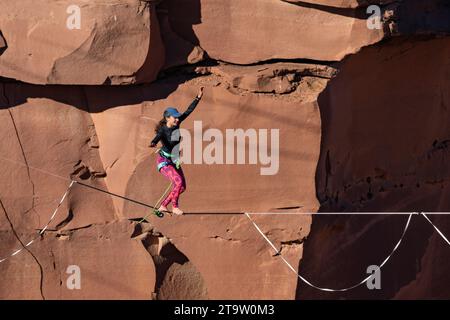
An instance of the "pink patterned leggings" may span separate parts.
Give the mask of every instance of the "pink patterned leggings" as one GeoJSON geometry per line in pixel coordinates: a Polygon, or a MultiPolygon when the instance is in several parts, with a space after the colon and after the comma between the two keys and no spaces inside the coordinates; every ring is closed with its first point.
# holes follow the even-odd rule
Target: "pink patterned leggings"
{"type": "MultiPolygon", "coordinates": [[[[178,202],[180,194],[186,190],[186,183],[183,171],[182,171],[181,167],[178,169],[176,169],[175,164],[171,163],[171,164],[163,166],[160,170],[161,173],[172,182],[172,190],[160,204],[166,207],[170,203],[172,203],[173,208],[178,208],[178,202]]],[[[157,160],[157,164],[163,162],[167,162],[168,160],[160,155],[158,155],[157,160]]]]}

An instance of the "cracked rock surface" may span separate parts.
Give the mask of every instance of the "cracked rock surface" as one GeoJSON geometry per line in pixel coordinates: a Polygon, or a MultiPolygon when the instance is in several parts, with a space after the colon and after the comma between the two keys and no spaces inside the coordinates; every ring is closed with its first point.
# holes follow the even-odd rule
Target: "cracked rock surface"
{"type": "MultiPolygon", "coordinates": [[[[67,28],[71,0],[45,1],[38,7],[30,0],[0,0],[0,239],[0,275],[0,299],[409,299],[450,298],[448,273],[450,250],[424,219],[416,215],[399,251],[382,270],[382,290],[370,291],[363,287],[344,293],[326,293],[307,287],[280,259],[243,213],[269,212],[273,215],[251,215],[252,219],[291,265],[310,281],[326,288],[351,286],[365,277],[368,265],[381,263],[399,238],[406,216],[324,216],[315,212],[410,211],[449,211],[450,83],[450,31],[447,1],[310,0],[306,1],[240,0],[87,1],[80,5],[81,29],[67,28]],[[192,147],[208,153],[207,141],[194,142],[194,130],[214,129],[225,137],[226,129],[261,130],[279,129],[279,159],[275,175],[260,174],[267,164],[193,163],[183,164],[188,186],[180,201],[186,216],[157,218],[149,208],[113,195],[119,195],[152,206],[168,185],[166,179],[156,171],[154,150],[147,148],[155,127],[167,105],[184,110],[202,85],[206,93],[196,110],[182,125],[192,136],[192,147]],[[380,29],[367,29],[367,6],[378,5],[382,13],[380,29]],[[70,289],[70,266],[79,266],[81,289],[70,289]],[[46,226],[72,179],[88,185],[74,184],[51,223],[46,226]]],[[[445,215],[431,218],[445,235],[450,235],[450,226],[445,215]]]]}

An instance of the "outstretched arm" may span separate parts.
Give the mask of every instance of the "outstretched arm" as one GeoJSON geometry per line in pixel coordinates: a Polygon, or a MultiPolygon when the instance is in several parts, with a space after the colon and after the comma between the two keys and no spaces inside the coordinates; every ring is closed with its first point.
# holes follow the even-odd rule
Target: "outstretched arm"
{"type": "Polygon", "coordinates": [[[201,87],[197,95],[193,101],[189,106],[185,112],[179,117],[179,122],[180,122],[186,119],[194,110],[198,104],[203,95],[203,87],[201,87]]]}

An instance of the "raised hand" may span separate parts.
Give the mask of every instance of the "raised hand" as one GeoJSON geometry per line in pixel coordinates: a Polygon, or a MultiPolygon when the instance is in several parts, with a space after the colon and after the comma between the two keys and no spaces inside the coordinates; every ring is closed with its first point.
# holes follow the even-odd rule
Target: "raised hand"
{"type": "Polygon", "coordinates": [[[203,91],[204,87],[203,86],[201,87],[200,88],[198,92],[197,97],[199,99],[201,99],[203,95],[203,91]]]}

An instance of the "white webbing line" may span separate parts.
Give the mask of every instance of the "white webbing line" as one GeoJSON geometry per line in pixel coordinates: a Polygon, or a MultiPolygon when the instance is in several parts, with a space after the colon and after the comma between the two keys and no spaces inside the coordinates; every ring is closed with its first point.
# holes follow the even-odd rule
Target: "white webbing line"
{"type": "MultiPolygon", "coordinates": [[[[268,238],[251,218],[247,212],[245,214],[256,229],[269,244],[273,248],[275,252],[283,261],[303,282],[312,287],[318,290],[330,292],[342,292],[350,290],[355,288],[361,285],[371,278],[373,275],[369,275],[358,283],[352,286],[346,288],[338,289],[325,288],[317,286],[313,284],[305,278],[298,273],[292,266],[281,254],[281,253],[268,238]]],[[[402,234],[399,240],[389,255],[382,262],[379,267],[381,269],[384,265],[390,258],[400,245],[403,239],[410,224],[411,219],[413,214],[419,214],[417,213],[411,213],[408,218],[402,234]]]]}
{"type": "Polygon", "coordinates": [[[48,222],[43,229],[39,232],[37,236],[22,247],[22,248],[18,249],[11,254],[7,256],[4,258],[0,259],[0,263],[1,263],[13,256],[17,255],[19,253],[38,239],[39,239],[42,234],[43,234],[55,217],[60,207],[73,185],[73,184],[77,182],[72,180],[69,186],[65,192],[50,218],[48,222]]]}
{"type": "Polygon", "coordinates": [[[422,212],[421,214],[434,228],[438,233],[444,240],[446,243],[450,245],[450,242],[445,236],[432,222],[427,216],[428,215],[424,215],[426,214],[422,212]]]}

